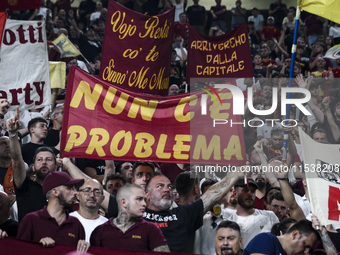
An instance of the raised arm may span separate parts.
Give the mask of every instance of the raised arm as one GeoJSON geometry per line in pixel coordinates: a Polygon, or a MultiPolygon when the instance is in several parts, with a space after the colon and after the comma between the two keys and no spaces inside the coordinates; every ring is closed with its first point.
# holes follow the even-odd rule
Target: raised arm
{"type": "Polygon", "coordinates": [[[305,219],[305,216],[301,208],[297,203],[295,199],[293,191],[290,186],[288,180],[288,171],[286,172],[282,171],[281,173],[277,172],[276,172],[279,183],[281,188],[281,192],[283,197],[286,204],[289,208],[290,209],[291,217],[297,221],[305,219]]]}
{"type": "Polygon", "coordinates": [[[26,173],[25,164],[22,155],[21,150],[21,146],[18,139],[19,121],[19,109],[17,106],[16,112],[17,113],[7,120],[6,125],[9,135],[10,152],[12,159],[13,176],[14,182],[17,188],[21,188],[22,185],[26,177],[26,173]]]}
{"type": "MultiPolygon", "coordinates": [[[[259,156],[261,160],[261,165],[266,167],[268,170],[268,164],[266,156],[263,151],[263,145],[261,141],[257,141],[254,146],[255,149],[259,156]]],[[[279,184],[273,172],[269,171],[264,171],[264,174],[269,183],[272,187],[279,187],[279,184]]]]}
{"type": "Polygon", "coordinates": [[[203,202],[204,210],[204,214],[207,213],[212,206],[223,198],[234,185],[238,180],[240,178],[244,176],[243,172],[242,174],[237,168],[237,171],[233,172],[229,172],[221,181],[213,185],[203,194],[201,198],[203,202]]]}
{"type": "MultiPolygon", "coordinates": [[[[62,163],[64,172],[65,171],[68,172],[69,175],[74,179],[84,179],[85,181],[89,179],[90,179],[90,177],[81,171],[78,167],[73,164],[69,158],[59,158],[58,161],[58,163],[62,163]]],[[[105,189],[104,191],[104,199],[101,205],[102,208],[107,211],[108,210],[110,195],[105,189]]]]}
{"type": "MultiPolygon", "coordinates": [[[[324,122],[324,115],[322,111],[316,106],[312,99],[310,101],[309,99],[308,105],[311,109],[313,113],[319,122],[322,123],[324,122]]],[[[311,78],[309,73],[307,80],[304,80],[302,74],[298,74],[296,78],[296,81],[300,88],[310,89],[309,88],[311,82],[311,78]]]]}
{"type": "Polygon", "coordinates": [[[71,8],[68,14],[69,14],[71,24],[74,28],[76,33],[76,37],[78,38],[80,37],[80,33],[81,33],[74,18],[74,12],[71,8]]]}
{"type": "Polygon", "coordinates": [[[321,226],[321,225],[317,217],[313,215],[312,214],[311,220],[312,218],[312,224],[315,229],[319,232],[325,253],[328,255],[337,255],[338,253],[337,249],[336,248],[332,242],[329,236],[325,227],[326,226],[321,226]]]}
{"type": "Polygon", "coordinates": [[[330,104],[330,99],[329,97],[325,97],[322,102],[323,105],[325,109],[326,113],[326,117],[331,129],[333,137],[335,141],[338,141],[340,137],[340,130],[337,124],[335,123],[334,118],[331,112],[329,104],[330,104]]]}

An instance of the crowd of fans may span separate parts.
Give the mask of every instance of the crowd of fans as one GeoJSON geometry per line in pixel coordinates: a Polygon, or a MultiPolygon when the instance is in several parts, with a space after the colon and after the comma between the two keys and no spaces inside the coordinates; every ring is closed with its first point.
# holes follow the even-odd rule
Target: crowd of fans
{"type": "MultiPolygon", "coordinates": [[[[336,80],[340,75],[340,58],[334,60],[324,57],[327,50],[340,42],[340,30],[339,25],[313,14],[303,13],[299,26],[292,86],[308,89],[313,97],[305,106],[312,115],[305,115],[297,108],[291,107],[289,115],[290,123],[283,126],[280,106],[273,114],[265,116],[255,116],[246,107],[245,120],[255,119],[258,127],[244,127],[247,162],[252,168],[245,180],[242,173],[229,174],[223,178],[213,175],[199,180],[190,165],[173,163],[127,162],[123,161],[55,158],[60,148],[60,135],[63,118],[65,90],[52,90],[53,105],[51,114],[48,107],[39,110],[21,111],[9,111],[9,102],[4,99],[0,100],[0,113],[3,129],[0,139],[0,180],[4,193],[0,193],[0,238],[10,236],[25,240],[39,242],[46,247],[62,244],[77,245],[77,251],[87,251],[91,245],[116,249],[188,252],[199,254],[296,254],[301,252],[319,254],[336,254],[340,247],[340,225],[321,226],[317,218],[311,214],[308,190],[304,173],[302,148],[298,130],[299,126],[318,143],[340,144],[340,87],[336,80]],[[295,170],[288,173],[275,173],[261,171],[263,166],[287,166],[295,170]],[[283,157],[284,131],[288,132],[288,144],[287,157],[283,157]],[[72,231],[73,239],[66,234],[72,231]]],[[[168,0],[129,0],[119,2],[132,10],[156,16],[175,5],[175,18],[172,55],[170,64],[169,97],[190,90],[186,76],[188,30],[190,26],[203,34],[211,36],[221,36],[246,21],[248,28],[249,41],[254,70],[253,78],[238,79],[236,85],[244,91],[245,98],[252,96],[254,108],[261,110],[270,109],[272,105],[273,87],[279,91],[288,86],[296,7],[288,7],[279,0],[275,0],[263,14],[255,7],[250,11],[242,7],[242,2],[237,0],[234,6],[226,6],[219,0],[208,11],[195,0],[193,6],[187,6],[186,1],[178,0],[172,3],[168,0]],[[247,95],[247,87],[253,87],[253,95],[247,95]]],[[[47,39],[52,42],[63,32],[83,55],[76,58],[61,59],[55,49],[49,49],[50,60],[67,61],[67,68],[73,65],[99,77],[102,46],[104,40],[108,1],[83,0],[77,8],[71,8],[69,1],[42,1],[40,10],[10,11],[9,18],[23,20],[46,20],[47,39]]]]}

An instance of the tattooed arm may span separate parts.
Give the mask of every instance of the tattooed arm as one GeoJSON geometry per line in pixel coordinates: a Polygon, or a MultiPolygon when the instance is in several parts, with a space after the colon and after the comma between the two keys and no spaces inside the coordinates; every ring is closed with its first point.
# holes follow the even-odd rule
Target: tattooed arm
{"type": "Polygon", "coordinates": [[[312,216],[312,223],[314,228],[317,229],[320,235],[323,246],[324,249],[327,255],[337,255],[338,253],[338,252],[331,240],[329,236],[325,227],[321,225],[317,217],[313,215],[312,216]]]}
{"type": "Polygon", "coordinates": [[[162,245],[164,246],[155,247],[157,248],[153,249],[153,251],[162,252],[170,252],[168,245],[162,245]]]}
{"type": "Polygon", "coordinates": [[[244,175],[243,173],[236,171],[238,172],[232,172],[228,173],[226,177],[225,177],[219,182],[213,185],[203,194],[201,198],[203,202],[204,210],[204,214],[207,213],[212,206],[223,198],[234,185],[236,183],[238,179],[243,177],[244,175]]]}

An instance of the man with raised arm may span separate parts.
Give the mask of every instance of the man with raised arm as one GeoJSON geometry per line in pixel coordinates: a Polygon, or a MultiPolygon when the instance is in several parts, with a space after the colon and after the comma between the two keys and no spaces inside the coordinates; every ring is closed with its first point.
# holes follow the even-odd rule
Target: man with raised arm
{"type": "Polygon", "coordinates": [[[110,218],[109,221],[99,226],[93,231],[90,239],[93,246],[98,246],[115,249],[146,251],[170,252],[165,239],[160,229],[152,223],[145,220],[142,217],[146,207],[145,196],[145,192],[140,186],[133,184],[126,184],[117,192],[117,200],[119,212],[117,218],[110,218]]]}
{"type": "MultiPolygon", "coordinates": [[[[244,174],[237,171],[229,174],[218,183],[209,188],[207,192],[200,198],[189,204],[170,209],[173,202],[172,186],[170,180],[166,177],[162,175],[157,175],[150,179],[145,188],[147,201],[147,208],[143,216],[145,220],[153,222],[160,227],[167,241],[171,252],[186,252],[190,237],[202,224],[203,220],[203,216],[216,202],[221,200],[234,185],[240,176],[244,177],[244,174]]],[[[118,215],[117,203],[114,196],[104,191],[105,198],[101,206],[107,211],[110,217],[118,215]]],[[[80,171],[67,157],[61,160],[64,170],[68,172],[72,178],[82,178],[86,179],[90,178],[80,171]]]]}
{"type": "Polygon", "coordinates": [[[42,188],[42,184],[46,176],[51,172],[55,171],[57,167],[55,155],[51,149],[47,147],[40,147],[35,153],[32,166],[33,172],[37,175],[34,181],[30,179],[30,176],[26,176],[26,167],[21,152],[21,147],[18,139],[19,121],[19,109],[17,108],[16,114],[9,119],[8,119],[6,123],[9,134],[9,139],[10,151],[12,159],[13,175],[14,185],[18,207],[18,214],[19,222],[28,213],[42,209],[46,204],[47,206],[46,198],[43,193],[42,188]]]}
{"type": "Polygon", "coordinates": [[[146,186],[147,208],[143,216],[146,220],[153,222],[160,227],[167,241],[171,252],[188,252],[189,248],[190,238],[194,235],[195,231],[203,225],[203,217],[215,203],[221,200],[233,186],[240,176],[244,173],[234,172],[229,174],[219,182],[213,185],[199,198],[193,202],[171,209],[170,208],[173,202],[172,186],[170,180],[165,176],[161,175],[157,175],[150,179],[146,186]]]}

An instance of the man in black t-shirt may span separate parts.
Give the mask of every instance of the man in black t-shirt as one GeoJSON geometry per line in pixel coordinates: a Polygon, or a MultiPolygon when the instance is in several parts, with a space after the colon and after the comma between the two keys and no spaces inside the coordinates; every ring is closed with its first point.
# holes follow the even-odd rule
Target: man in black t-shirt
{"type": "Polygon", "coordinates": [[[166,239],[171,252],[188,252],[188,245],[195,231],[202,226],[204,214],[218,201],[222,199],[232,187],[240,175],[237,171],[236,173],[230,173],[218,183],[214,185],[200,198],[191,203],[187,204],[171,209],[170,208],[173,202],[172,184],[166,176],[161,175],[157,175],[150,179],[145,188],[146,190],[147,208],[143,216],[143,218],[156,224],[162,231],[166,239]]]}
{"type": "MultiPolygon", "coordinates": [[[[55,154],[53,152],[49,147],[42,146],[36,150],[31,160],[32,162],[32,169],[36,176],[34,181],[30,179],[30,176],[26,176],[26,170],[25,163],[22,156],[20,145],[18,138],[19,120],[19,111],[18,109],[16,115],[7,120],[6,124],[10,139],[10,152],[12,157],[12,161],[14,185],[17,200],[19,221],[28,213],[42,209],[47,203],[46,198],[42,190],[42,183],[46,176],[51,172],[56,171],[57,167],[55,154]]],[[[47,131],[47,127],[40,127],[38,128],[47,131]]],[[[39,134],[43,133],[40,129],[39,134]]],[[[46,125],[43,121],[42,123],[46,125]]]]}
{"type": "MultiPolygon", "coordinates": [[[[29,165],[33,163],[33,159],[36,151],[39,147],[47,146],[44,142],[47,136],[47,123],[46,119],[39,117],[30,120],[28,124],[28,131],[31,137],[31,142],[27,143],[22,146],[22,155],[24,162],[25,162],[29,165]]],[[[58,154],[59,152],[58,150],[52,147],[50,148],[53,150],[54,154],[58,154]]]]}
{"type": "Polygon", "coordinates": [[[194,5],[188,7],[187,11],[186,11],[189,23],[194,29],[202,34],[205,34],[205,28],[207,15],[206,14],[206,9],[202,6],[198,4],[199,0],[193,0],[194,4],[194,5]]]}

